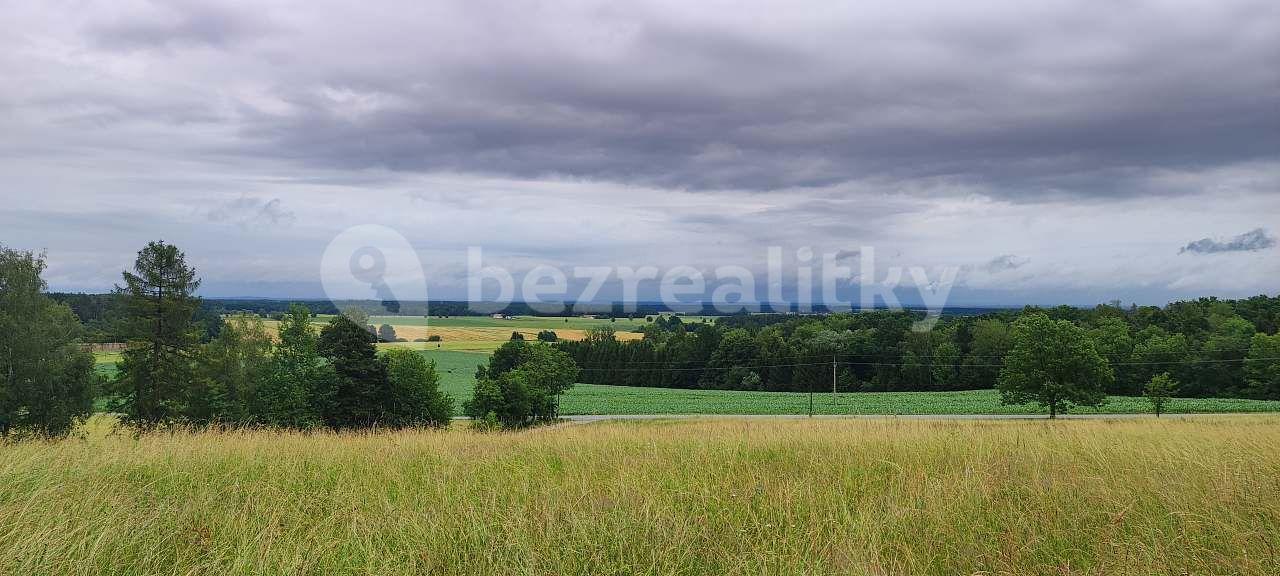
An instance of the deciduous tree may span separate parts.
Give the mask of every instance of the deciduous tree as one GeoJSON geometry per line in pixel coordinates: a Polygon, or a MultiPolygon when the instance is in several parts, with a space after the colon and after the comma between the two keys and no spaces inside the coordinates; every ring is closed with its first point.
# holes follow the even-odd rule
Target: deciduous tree
{"type": "Polygon", "coordinates": [[[388,401],[383,422],[391,426],[445,426],[450,423],[453,411],[453,400],[438,389],[439,378],[434,361],[429,361],[418,351],[400,348],[388,351],[385,355],[390,388],[388,401]]]}
{"type": "Polygon", "coordinates": [[[1072,405],[1097,406],[1105,400],[1105,389],[1113,378],[1111,369],[1099,354],[1083,330],[1068,320],[1052,320],[1046,315],[1037,313],[1024,316],[1013,324],[1013,347],[1006,359],[998,381],[998,387],[1004,404],[1019,404],[1033,401],[1047,408],[1051,419],[1072,405]]]}
{"type": "Polygon", "coordinates": [[[1259,333],[1253,336],[1248,354],[1245,361],[1245,371],[1247,386],[1246,392],[1253,397],[1267,399],[1280,399],[1280,334],[1270,335],[1259,333]]]}
{"type": "Polygon", "coordinates": [[[1153,377],[1146,385],[1144,389],[1144,394],[1152,406],[1154,413],[1158,418],[1163,413],[1173,393],[1178,387],[1168,373],[1162,373],[1153,377]]]}
{"type": "Polygon", "coordinates": [[[334,399],[337,393],[339,378],[332,364],[320,354],[318,337],[310,321],[310,311],[303,305],[293,304],[278,329],[278,343],[270,364],[267,377],[257,386],[253,403],[253,419],[255,423],[281,427],[305,429],[323,425],[327,415],[334,414],[334,399]]]}
{"type": "Polygon", "coordinates": [[[21,434],[56,436],[66,434],[76,422],[90,413],[97,382],[92,355],[79,345],[83,327],[68,306],[56,303],[45,294],[45,284],[41,277],[46,264],[43,256],[0,247],[0,437],[21,434]]]}

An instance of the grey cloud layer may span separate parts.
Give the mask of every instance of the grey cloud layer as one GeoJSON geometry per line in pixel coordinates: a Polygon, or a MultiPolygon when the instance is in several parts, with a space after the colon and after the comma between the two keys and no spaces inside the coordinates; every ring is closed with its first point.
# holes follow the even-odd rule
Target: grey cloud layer
{"type": "Polygon", "coordinates": [[[1205,238],[1191,242],[1182,248],[1178,253],[1211,254],[1229,252],[1252,252],[1271,248],[1277,245],[1276,239],[1268,234],[1264,229],[1258,228],[1237,236],[1229,240],[1217,240],[1209,238],[1205,238]]]}
{"type": "Polygon", "coordinates": [[[327,168],[445,171],[534,178],[556,175],[677,188],[758,190],[829,185],[876,177],[908,188],[931,178],[978,185],[999,196],[1165,194],[1179,191],[1151,189],[1144,178],[1155,170],[1200,168],[1275,156],[1280,147],[1280,67],[1280,8],[1274,2],[1237,0],[1218,3],[1104,3],[1086,10],[1077,3],[878,3],[800,7],[792,5],[558,4],[519,7],[490,2],[380,4],[376,11],[315,3],[228,8],[202,1],[116,6],[72,19],[74,39],[116,66],[147,66],[144,83],[105,99],[89,90],[33,105],[65,109],[108,107],[104,112],[176,125],[214,124],[235,135],[207,151],[281,159],[327,168]],[[164,74],[163,82],[148,88],[146,74],[164,74]]]}
{"type": "Polygon", "coordinates": [[[365,6],[328,0],[225,3],[208,0],[72,2],[13,2],[0,27],[0,199],[16,208],[0,213],[0,242],[49,250],[62,286],[108,287],[133,250],[156,236],[172,239],[207,259],[208,284],[240,296],[261,291],[258,282],[306,278],[326,243],[346,226],[375,222],[400,228],[443,269],[456,269],[458,249],[474,243],[517,263],[641,265],[678,257],[698,266],[742,261],[773,245],[836,251],[845,266],[870,259],[857,249],[874,246],[877,261],[964,266],[984,291],[1130,287],[1135,295],[1273,289],[1278,263],[1264,251],[1237,251],[1209,259],[1177,255],[1256,245],[1257,239],[1201,240],[1265,225],[1280,206],[1280,4],[1264,0],[1104,2],[625,2],[382,2],[365,6]]]}

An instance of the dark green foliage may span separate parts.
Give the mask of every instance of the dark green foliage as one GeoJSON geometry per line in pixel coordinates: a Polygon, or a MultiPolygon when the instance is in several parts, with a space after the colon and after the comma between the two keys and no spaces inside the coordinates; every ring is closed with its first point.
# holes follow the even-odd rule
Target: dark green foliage
{"type": "Polygon", "coordinates": [[[438,390],[439,379],[434,361],[429,361],[419,352],[406,349],[394,349],[385,354],[389,384],[389,394],[381,424],[395,427],[412,426],[446,426],[451,421],[453,413],[453,400],[438,390]]]}
{"type": "Polygon", "coordinates": [[[491,416],[507,428],[518,428],[553,420],[558,416],[558,396],[571,387],[578,376],[578,369],[570,356],[543,343],[508,342],[494,352],[488,367],[481,366],[477,372],[477,381],[473,398],[464,404],[465,413],[477,421],[483,421],[491,416]]]}
{"type": "Polygon", "coordinates": [[[327,358],[333,370],[336,383],[331,390],[309,390],[309,397],[313,406],[323,406],[325,421],[334,428],[362,428],[376,426],[398,427],[411,426],[439,426],[447,424],[452,416],[452,401],[438,391],[438,377],[434,365],[417,352],[406,350],[393,350],[383,357],[378,357],[374,337],[361,322],[340,314],[322,330],[317,347],[320,354],[327,358]]]}
{"type": "Polygon", "coordinates": [[[1246,391],[1249,396],[1264,399],[1280,399],[1280,334],[1269,335],[1258,333],[1253,336],[1245,364],[1245,370],[1247,386],[1246,391]]]}
{"type": "Polygon", "coordinates": [[[225,323],[218,336],[202,347],[196,361],[196,377],[188,392],[184,415],[187,421],[199,424],[215,423],[238,424],[250,422],[256,410],[254,404],[255,390],[269,375],[272,341],[261,319],[256,316],[243,315],[232,318],[225,323]]]}
{"type": "Polygon", "coordinates": [[[194,384],[193,355],[200,338],[200,328],[193,323],[193,316],[201,301],[193,295],[200,282],[193,268],[186,264],[184,254],[175,246],[158,241],[150,243],[138,253],[133,272],[123,271],[125,286],[116,288],[123,297],[123,318],[121,332],[128,339],[129,345],[120,362],[117,392],[120,401],[116,409],[124,414],[127,421],[144,428],[181,419],[186,412],[189,390],[194,384]]]}
{"type": "Polygon", "coordinates": [[[267,377],[258,384],[253,397],[252,410],[252,423],[292,428],[311,428],[324,425],[326,416],[333,413],[339,378],[332,364],[320,355],[318,338],[310,322],[310,313],[304,305],[294,305],[279,327],[279,341],[267,372],[267,377]]]}
{"type": "Polygon", "coordinates": [[[513,331],[510,337],[510,341],[522,341],[525,339],[522,333],[517,331],[513,331]]]}
{"type": "Polygon", "coordinates": [[[743,329],[734,329],[725,333],[706,365],[707,369],[699,383],[700,387],[710,389],[739,389],[743,378],[752,371],[748,367],[752,366],[758,354],[755,340],[749,332],[743,329]]]}
{"type": "Polygon", "coordinates": [[[537,333],[537,340],[544,342],[556,342],[558,339],[557,333],[552,330],[542,330],[537,333]]]}
{"type": "Polygon", "coordinates": [[[1041,314],[1082,327],[1101,358],[1111,367],[1115,378],[1107,386],[1108,394],[1139,396],[1153,376],[1167,371],[1179,387],[1176,396],[1223,397],[1266,394],[1246,379],[1246,354],[1256,333],[1273,333],[1280,314],[1280,297],[1261,296],[1239,301],[1223,301],[1211,298],[1173,303],[1166,307],[1121,307],[1116,303],[1085,309],[1063,307],[986,312],[981,316],[944,315],[931,332],[914,332],[911,325],[923,315],[908,311],[880,311],[818,315],[772,314],[739,314],[717,318],[715,325],[686,324],[680,316],[663,314],[638,330],[645,335],[642,341],[621,342],[609,337],[589,337],[582,341],[560,341],[555,346],[569,353],[582,368],[584,383],[684,388],[756,389],[754,378],[744,384],[746,371],[758,374],[762,391],[831,391],[831,361],[837,362],[836,389],[842,391],[916,391],[981,389],[994,387],[1012,344],[1011,323],[1024,316],[1041,314]],[[735,331],[744,329],[755,342],[751,347],[735,331]]]}
{"type": "Polygon", "coordinates": [[[996,318],[981,318],[974,321],[967,331],[968,340],[967,345],[968,349],[960,368],[958,388],[965,389],[987,388],[998,379],[999,371],[1008,352],[1012,346],[1012,335],[1008,323],[996,318]]]}
{"type": "Polygon", "coordinates": [[[377,356],[374,337],[363,322],[356,322],[344,314],[335,317],[322,329],[319,341],[319,352],[331,361],[338,378],[336,393],[326,420],[334,428],[352,428],[369,427],[380,421],[383,415],[383,402],[387,395],[388,382],[386,366],[377,356]]]}
{"type": "MultiPolygon", "coordinates": [[[[1129,325],[1123,318],[1108,315],[1096,321],[1087,333],[1095,348],[1102,357],[1110,362],[1122,362],[1131,357],[1134,345],[1129,325]]],[[[1106,393],[1116,395],[1137,395],[1145,382],[1134,381],[1131,369],[1126,365],[1116,370],[1116,377],[1106,393]]],[[[1103,310],[1113,310],[1108,307],[1103,310]]]]}
{"type": "Polygon", "coordinates": [[[44,294],[45,284],[41,277],[45,264],[44,258],[28,252],[19,252],[0,246],[0,438],[12,435],[55,436],[65,435],[75,423],[90,414],[97,385],[93,357],[79,345],[83,330],[78,320],[69,307],[55,302],[44,294]]]}
{"type": "Polygon", "coordinates": [[[1135,343],[1129,367],[1131,378],[1137,381],[1146,382],[1159,373],[1169,372],[1176,381],[1191,377],[1194,366],[1183,362],[1190,359],[1191,350],[1185,334],[1171,334],[1158,326],[1150,326],[1138,332],[1135,337],[1135,343]]]}
{"type": "Polygon", "coordinates": [[[1047,408],[1051,419],[1072,405],[1097,406],[1105,400],[1105,387],[1113,380],[1112,370],[1104,359],[1100,356],[1083,330],[1068,320],[1054,320],[1044,314],[1027,314],[1013,324],[1013,346],[1006,359],[997,384],[1004,404],[1020,404],[1033,401],[1047,408]]]}
{"type": "Polygon", "coordinates": [[[1204,362],[1194,365],[1194,376],[1183,382],[1183,394],[1190,396],[1206,396],[1218,393],[1233,396],[1239,396],[1244,390],[1244,359],[1251,345],[1252,338],[1255,333],[1253,325],[1233,312],[1230,306],[1225,303],[1216,303],[1207,317],[1208,328],[1197,359],[1204,362]]]}

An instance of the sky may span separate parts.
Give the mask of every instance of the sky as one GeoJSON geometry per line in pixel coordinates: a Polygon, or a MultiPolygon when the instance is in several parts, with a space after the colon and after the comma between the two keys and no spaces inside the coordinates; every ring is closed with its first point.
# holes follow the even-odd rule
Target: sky
{"type": "MultiPolygon", "coordinates": [[[[955,270],[949,297],[953,305],[1092,304],[1114,300],[1151,304],[1199,296],[1239,297],[1280,291],[1280,4],[1272,0],[1158,1],[721,2],[265,1],[7,1],[0,23],[0,244],[47,253],[51,290],[102,291],[112,287],[146,241],[160,239],[177,244],[198,269],[204,296],[324,297],[326,251],[352,227],[375,225],[404,237],[433,299],[466,298],[469,247],[483,248],[483,263],[520,275],[539,266],[690,267],[707,273],[726,264],[763,272],[767,252],[833,254],[850,263],[874,252],[876,266],[955,270]]],[[[600,297],[617,297],[617,282],[609,279],[600,297]]],[[[778,282],[794,292],[797,280],[785,274],[778,282]]]]}

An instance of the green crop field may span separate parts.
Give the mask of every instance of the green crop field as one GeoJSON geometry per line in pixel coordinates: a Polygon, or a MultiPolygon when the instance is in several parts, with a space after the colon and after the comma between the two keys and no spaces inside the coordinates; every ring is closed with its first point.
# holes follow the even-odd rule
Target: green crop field
{"type": "Polygon", "coordinates": [[[0,574],[112,575],[117,574],[406,574],[922,574],[1217,574],[1270,575],[1280,573],[1280,450],[1280,417],[1242,416],[1132,421],[937,422],[840,420],[628,422],[580,424],[509,433],[476,433],[459,424],[450,430],[336,434],[271,431],[223,431],[114,434],[98,423],[72,439],[0,444],[0,574]]]}
{"type": "MultiPolygon", "coordinates": [[[[565,394],[561,402],[561,412],[566,415],[621,414],[739,414],[762,415],[808,414],[809,395],[804,393],[692,390],[577,384],[565,394]]],[[[954,392],[894,392],[814,393],[814,413],[826,415],[890,414],[913,415],[970,414],[1038,414],[1044,411],[1035,405],[1001,405],[996,390],[974,390],[954,392]]],[[[441,376],[441,387],[459,403],[471,397],[475,367],[488,361],[485,354],[429,350],[422,353],[435,361],[441,376]]],[[[1168,407],[1169,413],[1261,413],[1280,412],[1280,401],[1237,399],[1200,398],[1196,399],[1172,399],[1168,407]]],[[[1150,412],[1150,405],[1144,397],[1110,397],[1102,407],[1073,409],[1069,413],[1128,414],[1150,412]]]]}
{"type": "MultiPolygon", "coordinates": [[[[577,384],[565,394],[561,403],[562,413],[567,415],[590,414],[739,414],[762,415],[808,414],[810,396],[804,393],[689,390],[577,384]]],[[[995,389],[953,392],[898,392],[818,393],[813,396],[813,413],[824,415],[893,414],[899,415],[993,414],[1042,414],[1044,410],[1034,405],[1002,405],[995,389]]],[[[1172,399],[1166,409],[1171,413],[1235,413],[1280,412],[1280,401],[1211,398],[1207,399],[1172,399]]],[[[1144,397],[1113,397],[1100,407],[1073,408],[1070,413],[1132,414],[1150,412],[1150,405],[1144,397]]]]}
{"type": "Polygon", "coordinates": [[[104,377],[109,378],[114,378],[118,372],[117,366],[121,359],[121,354],[118,352],[99,352],[94,354],[95,360],[95,368],[98,373],[104,377]]]}
{"type": "Polygon", "coordinates": [[[474,384],[474,375],[477,367],[487,364],[488,358],[487,354],[441,350],[426,350],[421,352],[428,358],[436,363],[436,368],[440,378],[440,389],[454,398],[457,405],[471,397],[474,384]]]}
{"type": "MultiPolygon", "coordinates": [[[[808,414],[809,395],[804,393],[669,389],[577,384],[561,400],[561,412],[566,415],[699,414],[742,414],[759,415],[808,414]]],[[[814,413],[826,415],[890,414],[911,415],[949,414],[1039,414],[1043,411],[1035,405],[1002,405],[994,389],[953,392],[897,392],[819,393],[814,395],[814,413]]],[[[458,406],[472,395],[475,368],[487,362],[487,354],[443,349],[428,349],[421,352],[436,363],[442,390],[452,396],[458,406]]],[[[1208,398],[1194,399],[1172,399],[1168,408],[1169,413],[1249,413],[1280,412],[1280,401],[1208,398]]],[[[1095,408],[1074,408],[1070,413],[1128,414],[1149,412],[1150,406],[1143,397],[1111,397],[1103,406],[1095,408]]],[[[114,361],[109,355],[99,355],[99,372],[114,374],[114,361]]]]}

